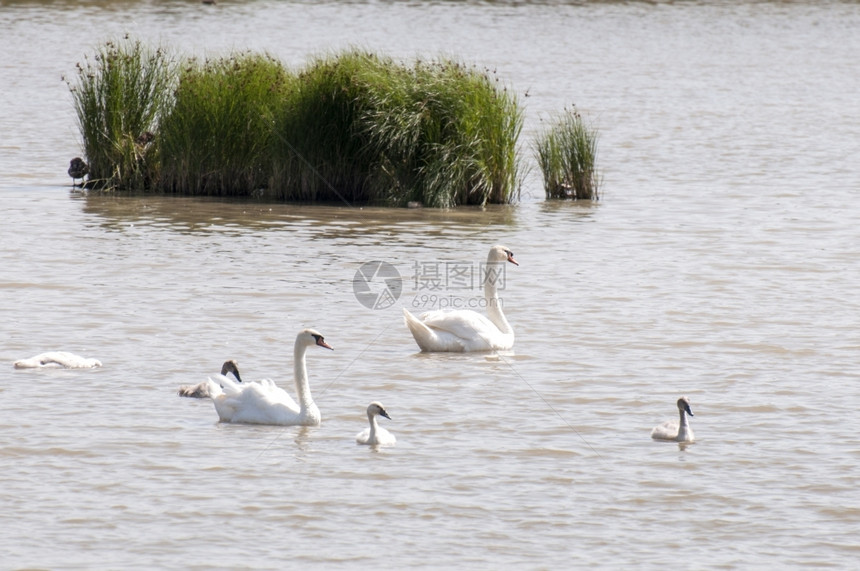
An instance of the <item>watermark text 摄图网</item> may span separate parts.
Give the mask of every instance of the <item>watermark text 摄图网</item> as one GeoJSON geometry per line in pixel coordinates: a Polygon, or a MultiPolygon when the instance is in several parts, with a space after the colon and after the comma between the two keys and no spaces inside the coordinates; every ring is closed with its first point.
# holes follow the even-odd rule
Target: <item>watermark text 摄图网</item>
{"type": "Polygon", "coordinates": [[[416,291],[442,291],[475,289],[484,285],[485,281],[494,284],[499,291],[505,288],[506,266],[502,263],[444,262],[414,262],[413,282],[416,291]]]}

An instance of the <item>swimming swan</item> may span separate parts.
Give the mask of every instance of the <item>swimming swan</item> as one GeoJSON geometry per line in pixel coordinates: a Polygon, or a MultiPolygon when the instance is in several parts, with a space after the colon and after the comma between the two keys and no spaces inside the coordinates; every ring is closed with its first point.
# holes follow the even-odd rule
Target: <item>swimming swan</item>
{"type": "Polygon", "coordinates": [[[324,336],[312,329],[305,329],[297,335],[294,347],[294,375],[299,403],[298,406],[289,395],[272,381],[268,379],[240,384],[223,375],[217,375],[215,380],[208,379],[210,394],[221,422],[259,424],[319,426],[321,419],[320,412],[312,398],[308,381],[305,354],[308,347],[315,345],[329,349],[333,349],[324,340],[324,336]]]}
{"type": "Polygon", "coordinates": [[[376,416],[380,415],[390,420],[391,418],[386,411],[380,402],[374,401],[367,408],[367,415],[370,426],[355,436],[357,444],[390,446],[396,444],[396,439],[394,435],[384,428],[378,426],[376,416]]]}
{"type": "Polygon", "coordinates": [[[403,309],[405,322],[422,351],[427,352],[464,352],[498,350],[506,350],[512,348],[514,341],[514,332],[504,315],[497,293],[497,283],[506,261],[518,266],[510,249],[497,245],[489,251],[486,268],[484,268],[484,292],[487,305],[487,316],[468,310],[458,310],[452,311],[434,310],[423,313],[420,317],[416,317],[407,310],[403,309]]]}
{"type": "MultiPolygon", "coordinates": [[[[199,398],[210,398],[209,380],[194,385],[186,385],[180,386],[178,393],[180,397],[199,398]]],[[[225,377],[228,373],[233,375],[238,382],[242,382],[239,372],[236,360],[228,360],[223,363],[220,374],[225,377]]]]}
{"type": "Polygon", "coordinates": [[[656,440],[664,440],[682,442],[692,442],[695,438],[692,430],[689,426],[686,414],[693,416],[690,406],[690,402],[687,397],[683,396],[678,399],[677,404],[680,418],[680,422],[671,421],[667,421],[654,428],[651,433],[651,437],[656,440]]]}
{"type": "Polygon", "coordinates": [[[93,358],[85,358],[69,352],[54,351],[42,353],[28,359],[19,360],[14,363],[14,367],[19,369],[24,368],[69,368],[69,369],[102,367],[102,363],[98,360],[93,358]]]}

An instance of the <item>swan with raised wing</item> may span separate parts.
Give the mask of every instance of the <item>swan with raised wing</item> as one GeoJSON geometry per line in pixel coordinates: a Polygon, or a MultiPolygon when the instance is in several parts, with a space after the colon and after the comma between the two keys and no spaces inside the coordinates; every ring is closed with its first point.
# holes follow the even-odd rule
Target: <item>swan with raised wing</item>
{"type": "Polygon", "coordinates": [[[282,389],[269,379],[254,382],[238,383],[223,375],[218,375],[208,380],[210,394],[221,422],[257,424],[319,426],[321,419],[320,412],[312,397],[308,380],[305,353],[310,346],[317,346],[332,349],[325,341],[323,335],[312,329],[305,329],[297,335],[294,347],[294,376],[298,400],[298,404],[282,389]]]}
{"type": "Polygon", "coordinates": [[[502,303],[498,296],[498,283],[506,261],[518,266],[510,249],[504,246],[498,245],[490,249],[485,267],[483,284],[488,316],[469,310],[432,310],[416,316],[404,308],[404,319],[419,347],[425,352],[468,352],[512,349],[514,341],[514,333],[502,310],[502,303]]]}
{"type": "Polygon", "coordinates": [[[652,439],[659,440],[682,442],[691,442],[695,439],[693,432],[689,425],[687,415],[694,416],[691,410],[689,398],[682,396],[677,401],[677,405],[679,412],[679,421],[667,421],[657,426],[652,430],[651,435],[652,439]]]}
{"type": "Polygon", "coordinates": [[[373,401],[367,408],[367,415],[370,426],[355,436],[357,444],[376,446],[376,445],[389,446],[396,444],[396,437],[386,429],[378,426],[377,420],[377,416],[382,416],[390,420],[391,418],[381,403],[377,401],[373,401]]]}
{"type": "MultiPolygon", "coordinates": [[[[208,398],[211,396],[209,388],[209,380],[193,385],[181,385],[178,391],[179,396],[193,398],[208,398]]],[[[237,382],[242,383],[242,380],[239,371],[237,362],[234,360],[228,360],[223,363],[220,374],[221,376],[225,376],[229,374],[233,375],[237,382]]]]}
{"type": "Polygon", "coordinates": [[[22,359],[14,362],[14,367],[18,369],[29,368],[65,368],[72,369],[101,367],[102,363],[98,360],[94,358],[86,358],[69,352],[59,351],[52,351],[39,354],[28,359],[22,359]]]}

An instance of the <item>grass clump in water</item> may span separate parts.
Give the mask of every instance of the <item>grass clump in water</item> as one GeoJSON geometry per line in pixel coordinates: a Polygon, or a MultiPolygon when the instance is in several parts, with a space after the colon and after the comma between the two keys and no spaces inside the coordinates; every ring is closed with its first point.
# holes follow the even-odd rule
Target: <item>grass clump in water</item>
{"type": "Polygon", "coordinates": [[[371,202],[367,181],[373,171],[375,162],[365,140],[359,134],[360,126],[357,120],[363,101],[361,73],[373,63],[374,58],[356,53],[346,53],[336,58],[318,59],[296,75],[294,80],[282,91],[283,99],[271,117],[274,133],[272,152],[273,167],[272,186],[275,195],[286,200],[313,201],[345,201],[349,204],[371,202]]]}
{"type": "Polygon", "coordinates": [[[595,166],[597,153],[597,133],[586,125],[574,107],[557,116],[553,124],[537,137],[535,145],[536,158],[543,175],[546,198],[564,198],[598,200],[598,179],[595,166]]]}
{"type": "Polygon", "coordinates": [[[126,37],[122,40],[108,42],[97,51],[92,62],[88,59],[77,65],[78,79],[70,88],[89,168],[90,186],[134,189],[147,187],[154,174],[151,170],[154,134],[157,130],[158,119],[171,100],[172,73],[170,57],[160,48],[152,50],[126,37]]]}
{"type": "Polygon", "coordinates": [[[522,126],[522,116],[515,96],[506,90],[499,90],[486,75],[449,60],[404,66],[391,59],[353,49],[335,56],[317,58],[306,70],[299,74],[276,121],[275,160],[280,162],[275,175],[290,199],[336,200],[404,205],[412,200],[437,208],[466,204],[507,203],[515,198],[520,184],[516,145],[522,126]]]}
{"type": "Polygon", "coordinates": [[[431,206],[446,207],[462,204],[508,203],[519,197],[520,171],[516,148],[523,117],[516,97],[506,89],[499,89],[487,74],[449,59],[426,63],[418,62],[411,68],[394,68],[383,77],[371,82],[365,91],[368,101],[362,115],[363,138],[369,141],[379,162],[374,182],[376,194],[390,203],[403,204],[408,201],[418,201],[431,206]]]}
{"type": "Polygon", "coordinates": [[[510,203],[518,197],[521,174],[516,148],[524,120],[516,96],[488,73],[447,59],[406,65],[358,49],[316,58],[300,72],[290,72],[268,55],[243,54],[202,62],[191,59],[173,66],[160,51],[148,55],[139,43],[116,45],[109,43],[97,57],[98,67],[79,67],[79,83],[73,90],[86,152],[93,173],[110,181],[114,188],[211,195],[264,196],[286,200],[404,205],[413,201],[440,208],[464,204],[510,203]],[[139,137],[149,132],[143,145],[139,137]]]}
{"type": "Polygon", "coordinates": [[[240,54],[228,58],[199,62],[192,60],[182,65],[172,107],[162,120],[159,131],[160,174],[156,187],[165,192],[229,196],[250,196],[268,185],[272,166],[272,130],[269,118],[281,102],[283,89],[291,77],[280,63],[265,55],[240,54]]]}

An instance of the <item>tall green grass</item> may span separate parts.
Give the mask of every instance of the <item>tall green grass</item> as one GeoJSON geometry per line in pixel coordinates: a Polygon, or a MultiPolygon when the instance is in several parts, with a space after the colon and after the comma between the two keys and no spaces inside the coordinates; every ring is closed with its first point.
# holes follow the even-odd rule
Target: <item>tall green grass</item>
{"type": "Polygon", "coordinates": [[[543,175],[546,198],[599,199],[599,182],[596,169],[597,147],[597,132],[586,125],[575,108],[570,108],[555,117],[551,126],[538,135],[535,142],[535,150],[536,158],[543,175]]]}
{"type": "Polygon", "coordinates": [[[520,167],[515,148],[522,128],[523,117],[515,95],[506,89],[500,89],[489,75],[451,60],[440,60],[432,62],[418,62],[411,68],[397,67],[390,63],[384,76],[369,82],[365,91],[368,102],[363,106],[361,120],[362,138],[368,141],[380,162],[374,183],[376,194],[391,203],[402,203],[412,200],[439,207],[467,204],[506,203],[519,197],[520,167]]]}
{"type": "Polygon", "coordinates": [[[77,64],[78,80],[69,84],[84,146],[84,151],[89,167],[90,185],[131,189],[147,187],[154,174],[150,169],[153,135],[158,129],[158,119],[171,101],[173,77],[170,56],[161,48],[153,50],[127,37],[121,40],[107,42],[97,50],[93,58],[77,64]]]}
{"type": "Polygon", "coordinates": [[[488,72],[448,59],[406,65],[357,48],[314,58],[301,71],[290,71],[268,55],[243,54],[203,61],[187,60],[173,64],[158,50],[151,55],[138,43],[108,44],[95,59],[101,65],[79,68],[79,80],[73,91],[87,158],[97,175],[111,180],[116,187],[188,194],[260,196],[289,200],[403,205],[414,200],[433,207],[510,202],[518,198],[522,175],[516,150],[524,118],[516,96],[488,72]],[[103,128],[119,113],[146,117],[129,130],[129,119],[120,120],[121,128],[103,128]],[[154,133],[152,143],[127,145],[144,132],[154,133]],[[129,102],[132,85],[143,86],[129,102]]]}
{"type": "Polygon", "coordinates": [[[355,52],[347,52],[338,57],[317,58],[295,76],[294,80],[283,91],[283,100],[271,117],[274,134],[272,151],[273,167],[272,189],[275,196],[288,200],[313,201],[344,201],[350,204],[372,202],[374,197],[369,194],[367,184],[375,165],[375,159],[361,136],[358,118],[363,102],[362,83],[359,78],[375,61],[375,57],[355,52]]]}
{"type": "Polygon", "coordinates": [[[463,204],[509,203],[519,195],[520,169],[515,149],[522,126],[522,115],[514,93],[499,89],[487,75],[453,61],[418,62],[412,68],[372,53],[352,50],[335,55],[316,58],[297,78],[296,86],[286,92],[287,98],[276,120],[275,160],[279,162],[277,187],[292,193],[288,198],[335,200],[403,205],[412,200],[440,208],[463,204]]]}
{"type": "Polygon", "coordinates": [[[192,59],[182,65],[171,108],[160,123],[158,143],[161,173],[154,187],[166,192],[228,196],[249,196],[268,186],[272,167],[272,126],[268,119],[281,103],[284,86],[290,81],[290,76],[281,64],[267,55],[239,54],[231,57],[200,62],[192,59]]]}

